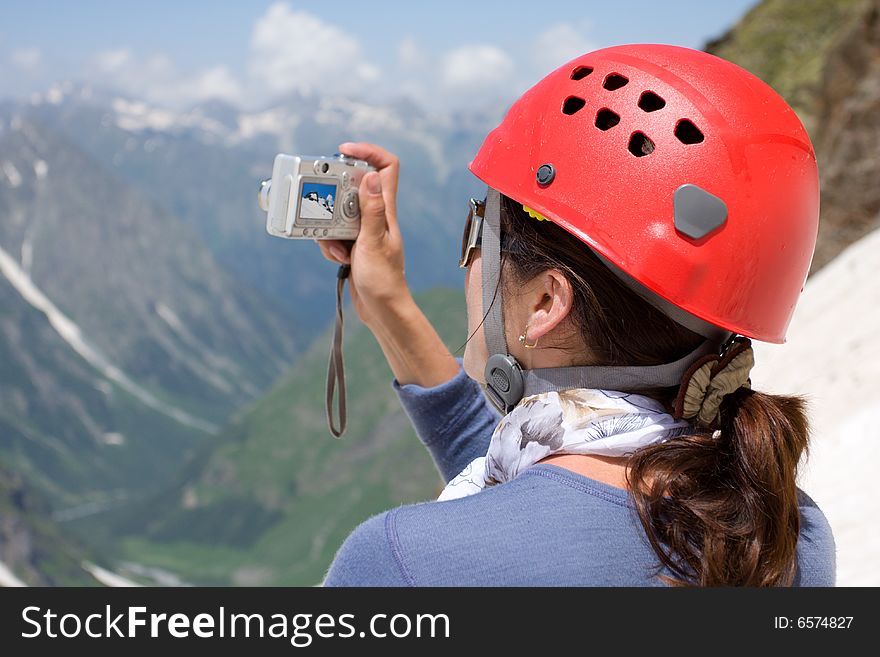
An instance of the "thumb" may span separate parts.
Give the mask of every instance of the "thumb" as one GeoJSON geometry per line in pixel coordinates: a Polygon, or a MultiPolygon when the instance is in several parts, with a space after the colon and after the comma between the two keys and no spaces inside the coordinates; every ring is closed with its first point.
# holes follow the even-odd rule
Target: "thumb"
{"type": "Polygon", "coordinates": [[[359,239],[377,240],[383,237],[387,229],[387,220],[380,176],[377,172],[369,172],[363,177],[359,190],[359,200],[361,223],[359,239]]]}

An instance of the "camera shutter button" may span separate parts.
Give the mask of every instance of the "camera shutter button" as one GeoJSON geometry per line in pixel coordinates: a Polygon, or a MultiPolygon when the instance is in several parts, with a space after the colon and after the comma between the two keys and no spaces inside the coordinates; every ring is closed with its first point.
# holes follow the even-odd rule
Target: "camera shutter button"
{"type": "Polygon", "coordinates": [[[357,217],[359,213],[359,208],[357,192],[354,190],[350,190],[344,195],[342,209],[345,216],[350,219],[353,219],[357,217]]]}

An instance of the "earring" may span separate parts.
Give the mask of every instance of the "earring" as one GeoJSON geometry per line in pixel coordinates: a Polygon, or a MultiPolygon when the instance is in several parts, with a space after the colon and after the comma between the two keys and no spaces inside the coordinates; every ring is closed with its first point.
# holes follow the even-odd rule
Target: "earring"
{"type": "Polygon", "coordinates": [[[538,344],[538,338],[532,344],[528,344],[527,341],[526,333],[524,333],[519,336],[519,341],[523,346],[524,348],[529,349],[535,348],[538,344]]]}

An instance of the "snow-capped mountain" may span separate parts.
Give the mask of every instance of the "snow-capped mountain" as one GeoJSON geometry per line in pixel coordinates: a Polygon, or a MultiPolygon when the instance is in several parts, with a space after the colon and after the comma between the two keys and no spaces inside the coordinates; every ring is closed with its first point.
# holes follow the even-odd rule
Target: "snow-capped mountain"
{"type": "Polygon", "coordinates": [[[430,115],[411,103],[398,101],[379,106],[343,97],[292,96],[260,111],[244,112],[217,100],[179,112],[156,107],[145,102],[81,86],[62,85],[32,100],[26,111],[59,132],[164,209],[178,217],[203,237],[214,256],[240,279],[258,289],[304,322],[306,330],[316,330],[332,316],[334,273],[313,246],[267,237],[264,216],[255,204],[259,181],[269,177],[276,152],[315,155],[335,153],[340,142],[364,140],[378,143],[398,154],[402,163],[398,210],[410,259],[421,265],[412,269],[412,283],[417,289],[440,284],[461,285],[461,276],[454,262],[468,197],[483,193],[480,184],[465,168],[487,133],[500,120],[504,106],[465,115],[430,115]]]}

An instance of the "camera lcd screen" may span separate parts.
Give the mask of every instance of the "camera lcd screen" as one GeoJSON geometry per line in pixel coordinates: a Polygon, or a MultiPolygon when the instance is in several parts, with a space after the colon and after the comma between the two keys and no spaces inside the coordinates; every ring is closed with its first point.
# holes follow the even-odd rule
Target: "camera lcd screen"
{"type": "Polygon", "coordinates": [[[330,184],[303,182],[301,188],[301,196],[299,217],[302,219],[331,222],[333,218],[335,201],[337,190],[337,184],[330,184]]]}

